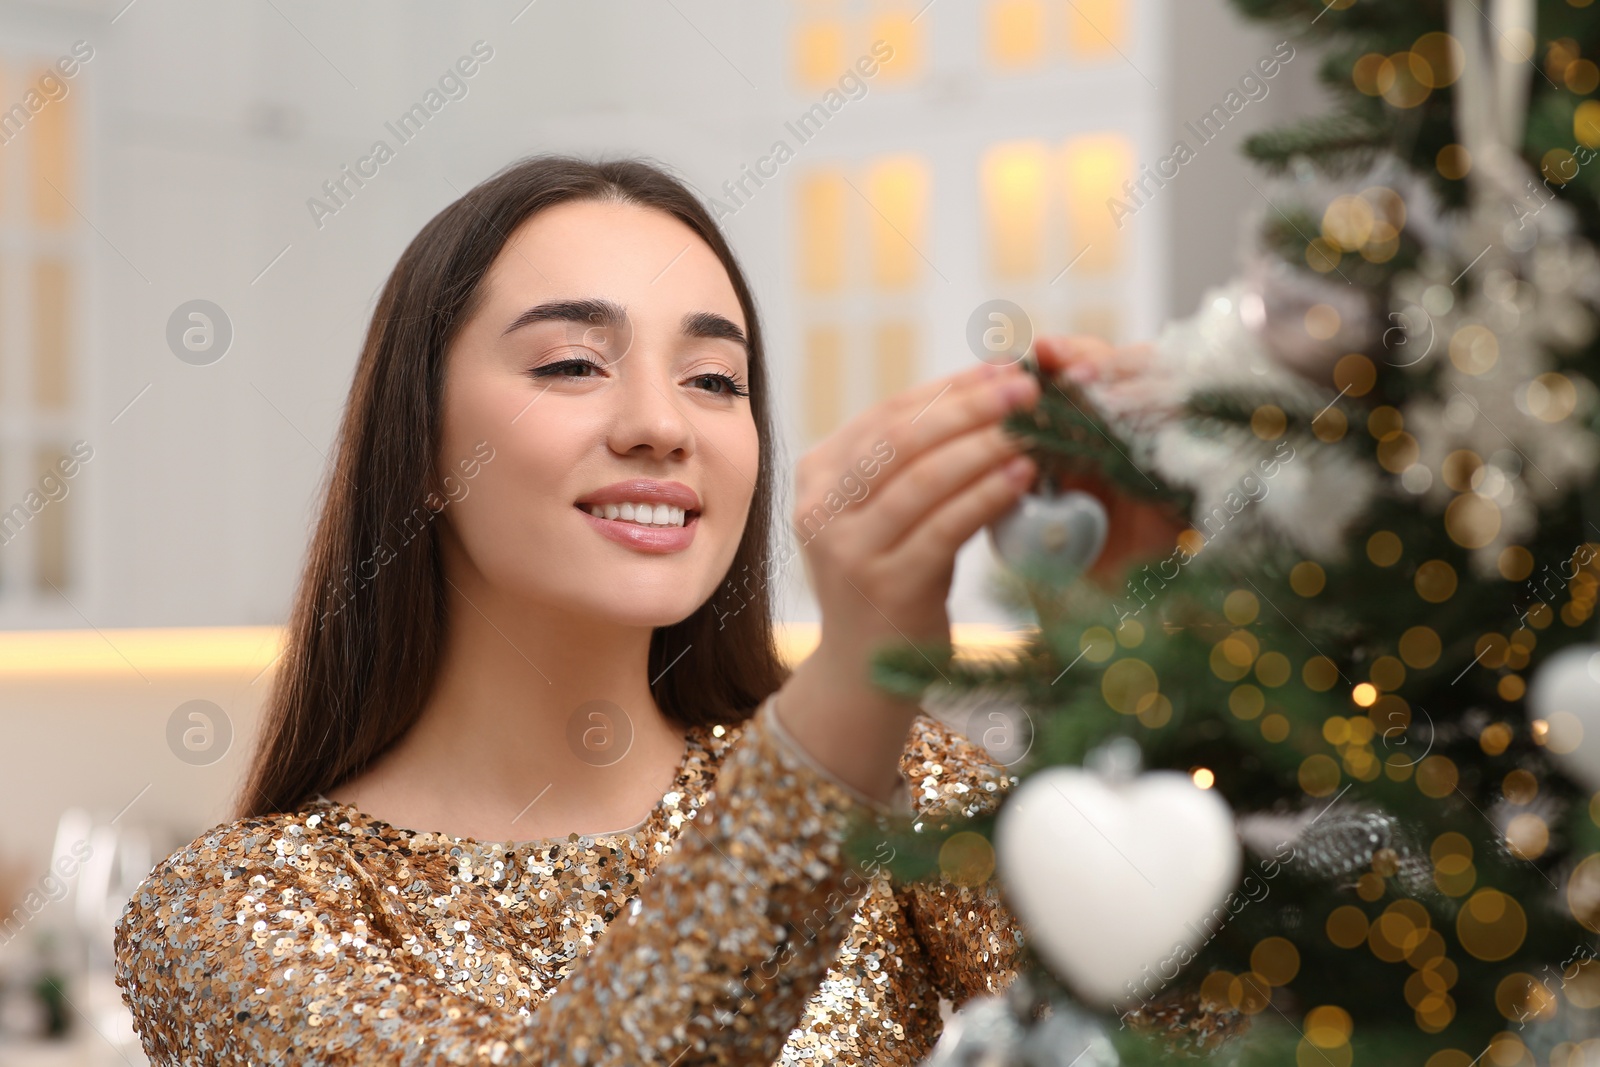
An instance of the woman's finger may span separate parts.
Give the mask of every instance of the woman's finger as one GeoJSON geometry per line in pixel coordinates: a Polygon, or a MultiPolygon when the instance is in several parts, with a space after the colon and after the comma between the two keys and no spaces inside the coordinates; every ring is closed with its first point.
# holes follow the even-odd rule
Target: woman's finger
{"type": "Polygon", "coordinates": [[[886,557],[896,569],[923,571],[953,566],[956,552],[977,532],[1006,513],[1033,482],[1037,474],[1037,463],[1028,455],[1019,455],[993,469],[947,499],[913,526],[897,546],[886,557]]]}
{"type": "Polygon", "coordinates": [[[808,504],[834,486],[840,469],[847,469],[881,441],[891,448],[878,483],[880,490],[922,455],[943,442],[967,432],[997,423],[1017,406],[1037,401],[1038,384],[1031,374],[1011,370],[992,377],[966,378],[964,374],[949,382],[948,389],[937,390],[921,407],[885,402],[869,410],[870,419],[864,419],[847,434],[836,435],[827,447],[804,456],[798,468],[797,499],[808,504]]]}
{"type": "Polygon", "coordinates": [[[1040,337],[1035,341],[1034,350],[1041,370],[1055,377],[1080,382],[1092,381],[1099,377],[1103,365],[1114,351],[1114,347],[1104,339],[1083,335],[1040,337]]]}
{"type": "Polygon", "coordinates": [[[859,512],[851,534],[867,551],[887,551],[904,539],[908,533],[961,490],[1020,453],[1024,443],[996,425],[964,433],[925,452],[879,488],[875,497],[859,512]]]}
{"type": "Polygon", "coordinates": [[[1136,344],[1113,349],[1101,366],[1101,375],[1104,380],[1123,380],[1144,375],[1149,372],[1154,350],[1150,344],[1136,344]]]}
{"type": "Polygon", "coordinates": [[[835,436],[853,447],[870,436],[875,441],[885,421],[901,412],[913,417],[924,408],[947,392],[962,392],[982,387],[985,383],[1016,374],[1013,368],[981,363],[964,370],[912,386],[865,409],[844,424],[835,436]]]}

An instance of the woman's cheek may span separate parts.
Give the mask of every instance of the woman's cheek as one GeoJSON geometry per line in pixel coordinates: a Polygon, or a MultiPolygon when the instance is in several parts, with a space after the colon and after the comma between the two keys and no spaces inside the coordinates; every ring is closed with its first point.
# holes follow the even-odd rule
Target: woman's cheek
{"type": "Polygon", "coordinates": [[[726,498],[735,503],[729,512],[737,517],[736,528],[741,532],[746,524],[757,478],[759,474],[760,442],[752,424],[743,428],[728,441],[721,444],[723,456],[738,457],[728,466],[723,467],[724,475],[721,488],[726,498]]]}

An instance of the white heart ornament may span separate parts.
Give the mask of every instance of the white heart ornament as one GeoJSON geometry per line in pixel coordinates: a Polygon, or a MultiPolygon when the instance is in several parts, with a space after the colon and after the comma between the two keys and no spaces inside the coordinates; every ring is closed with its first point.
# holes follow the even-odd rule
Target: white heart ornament
{"type": "Polygon", "coordinates": [[[1600,647],[1584,644],[1567,648],[1554,655],[1535,672],[1528,692],[1528,707],[1532,718],[1546,723],[1545,746],[1562,766],[1590,790],[1600,790],[1600,647]]]}
{"type": "Polygon", "coordinates": [[[1220,797],[1195,785],[1188,776],[1172,771],[1149,772],[1123,784],[1075,767],[1049,767],[1026,778],[1000,812],[995,831],[998,869],[1005,892],[1045,962],[1087,1002],[1102,1007],[1135,999],[1131,983],[1145,985],[1164,962],[1198,946],[1203,922],[1237,881],[1241,860],[1232,811],[1220,797]]]}
{"type": "Polygon", "coordinates": [[[1017,569],[1032,561],[1044,560],[1069,568],[1075,573],[1083,572],[1099,557],[1107,536],[1109,521],[1104,505],[1092,494],[1074,490],[1056,495],[1047,484],[1040,493],[1024,495],[1007,514],[990,524],[989,533],[995,552],[1010,566],[1017,569]]]}

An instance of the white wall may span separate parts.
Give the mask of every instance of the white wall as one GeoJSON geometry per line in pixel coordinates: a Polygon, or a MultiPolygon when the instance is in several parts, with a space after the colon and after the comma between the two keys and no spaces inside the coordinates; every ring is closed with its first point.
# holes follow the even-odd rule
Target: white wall
{"type": "Polygon", "coordinates": [[[1183,138],[1196,147],[1199,140],[1184,129],[1238,87],[1239,80],[1287,39],[1295,55],[1268,84],[1264,98],[1248,103],[1215,140],[1205,145],[1161,196],[1170,200],[1166,223],[1171,315],[1191,314],[1206,288],[1229,279],[1260,214],[1272,210],[1262,193],[1272,193],[1261,173],[1244,159],[1241,149],[1248,136],[1327,109],[1315,74],[1321,58],[1302,43],[1239,18],[1229,0],[1175,0],[1168,5],[1170,32],[1166,39],[1170,74],[1165,85],[1168,140],[1183,138]]]}

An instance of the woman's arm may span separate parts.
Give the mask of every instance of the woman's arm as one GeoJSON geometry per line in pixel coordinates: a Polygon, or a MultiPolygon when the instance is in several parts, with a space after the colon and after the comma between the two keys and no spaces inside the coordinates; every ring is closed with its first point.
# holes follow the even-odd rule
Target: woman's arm
{"type": "Polygon", "coordinates": [[[117,975],[151,1061],[176,1067],[268,1065],[601,1064],[765,1064],[774,1062],[844,934],[850,915],[823,905],[845,880],[840,844],[854,820],[883,811],[832,779],[770,723],[765,703],[720,771],[713,798],[641,889],[549,999],[522,1014],[492,1007],[450,991],[390,918],[399,907],[345,852],[319,842],[301,824],[248,820],[218,830],[160,864],[126,908],[116,932],[117,975]]]}
{"type": "Polygon", "coordinates": [[[561,1062],[593,1063],[772,1064],[823,978],[850,921],[849,911],[826,906],[847,881],[842,843],[855,819],[909,807],[909,802],[877,804],[839,781],[800,747],[774,718],[775,700],[767,700],[720,774],[708,818],[688,823],[675,853],[683,853],[666,879],[660,869],[641,893],[642,909],[614,922],[584,970],[565,980],[561,1002],[535,1029],[547,1047],[565,1047],[561,1062]]]}
{"type": "MultiPolygon", "coordinates": [[[[928,959],[938,993],[958,1004],[972,996],[996,991],[1010,982],[1024,961],[1024,931],[1001,897],[994,873],[970,885],[943,875],[898,886],[897,893],[928,959]]],[[[979,746],[935,719],[918,719],[900,769],[911,785],[917,812],[924,823],[945,824],[996,810],[1015,780],[979,746]]],[[[1152,352],[1149,346],[1116,347],[1093,337],[1040,337],[1033,353],[1040,368],[1052,379],[1094,386],[1097,399],[1116,409],[1162,414],[1171,390],[1150,376],[1152,352]]],[[[1096,493],[1107,506],[1112,530],[1105,549],[1089,574],[1114,588],[1131,561],[1168,548],[1187,524],[1165,507],[1121,497],[1089,478],[1071,479],[1061,487],[1081,487],[1096,493]]]]}
{"type": "MultiPolygon", "coordinates": [[[[914,935],[925,951],[935,991],[958,1006],[972,996],[999,991],[1013,980],[1023,959],[1023,931],[1002,899],[992,870],[986,877],[957,880],[942,872],[938,877],[904,883],[895,888],[914,935]]],[[[919,820],[926,824],[955,826],[964,819],[993,812],[1013,785],[1013,778],[980,747],[936,719],[918,718],[901,764],[919,820]]]]}
{"type": "Polygon", "coordinates": [[[957,551],[974,535],[1011,508],[1036,477],[1037,465],[1002,425],[1010,411],[1037,403],[1039,384],[1019,366],[982,365],[922,384],[867,408],[802,457],[797,466],[793,527],[822,616],[820,643],[782,688],[778,715],[799,743],[840,779],[872,797],[887,797],[899,783],[897,767],[908,731],[920,710],[916,701],[879,688],[871,679],[873,654],[882,646],[916,642],[934,666],[952,652],[947,604],[957,551]]]}
{"type": "MultiPolygon", "coordinates": [[[[823,618],[820,644],[780,692],[779,718],[801,745],[836,776],[870,796],[882,797],[900,783],[910,733],[920,714],[919,703],[879,688],[872,680],[872,655],[885,644],[918,643],[934,669],[952,653],[947,603],[956,553],[978,531],[1008,510],[1035,479],[1037,466],[1002,424],[1009,412],[1038,402],[1039,384],[1021,365],[982,365],[914,388],[865,410],[803,458],[797,468],[794,525],[823,618]]],[[[936,972],[955,973],[938,958],[968,935],[959,917],[993,907],[958,888],[933,890],[923,900],[924,925],[936,972]],[[935,913],[940,900],[955,908],[947,925],[935,913]]]]}

